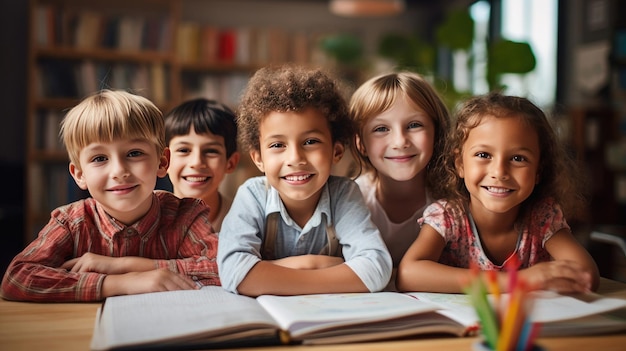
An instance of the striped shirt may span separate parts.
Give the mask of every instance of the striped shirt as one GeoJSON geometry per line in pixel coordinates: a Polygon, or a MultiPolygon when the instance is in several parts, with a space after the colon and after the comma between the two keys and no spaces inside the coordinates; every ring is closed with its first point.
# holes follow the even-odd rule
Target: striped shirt
{"type": "Polygon", "coordinates": [[[51,302],[92,301],[102,300],[102,283],[106,275],[98,272],[70,272],[59,267],[65,262],[89,252],[112,257],[133,256],[154,259],[155,268],[165,268],[188,276],[204,285],[220,285],[216,257],[218,239],[209,221],[209,209],[200,199],[180,199],[168,192],[155,190],[149,212],[140,220],[129,226],[124,225],[108,215],[94,199],[90,198],[59,207],[52,212],[50,221],[40,232],[38,237],[13,259],[4,276],[1,288],[4,299],[51,302]]]}

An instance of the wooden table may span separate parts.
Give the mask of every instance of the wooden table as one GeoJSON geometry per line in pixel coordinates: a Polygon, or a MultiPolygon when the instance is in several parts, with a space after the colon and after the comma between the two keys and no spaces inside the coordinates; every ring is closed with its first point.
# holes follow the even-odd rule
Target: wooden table
{"type": "MultiPolygon", "coordinates": [[[[5,351],[25,350],[32,351],[38,350],[55,351],[89,350],[98,303],[29,303],[0,300],[0,350],[5,351]]],[[[472,350],[472,345],[477,339],[473,337],[464,338],[448,337],[423,337],[406,340],[323,346],[285,346],[250,348],[246,350],[283,351],[291,350],[314,351],[322,350],[335,351],[351,351],[392,350],[413,351],[430,350],[445,351],[472,350]]],[[[547,338],[538,339],[538,343],[548,351],[596,350],[607,351],[612,350],[621,351],[626,350],[626,334],[615,334],[599,336],[547,338]]],[[[602,278],[599,291],[602,295],[616,297],[626,298],[626,284],[602,278]]]]}

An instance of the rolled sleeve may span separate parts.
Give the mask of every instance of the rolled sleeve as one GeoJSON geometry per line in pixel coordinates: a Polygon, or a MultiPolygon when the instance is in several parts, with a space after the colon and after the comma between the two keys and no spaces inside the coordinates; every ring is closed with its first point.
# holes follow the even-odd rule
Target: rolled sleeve
{"type": "Polygon", "coordinates": [[[242,185],[238,190],[230,210],[224,219],[219,236],[217,259],[219,272],[223,288],[231,292],[237,293],[237,287],[245,278],[252,267],[260,261],[261,233],[263,229],[265,216],[264,207],[260,205],[265,202],[266,194],[256,192],[252,183],[256,179],[251,179],[242,185]]]}
{"type": "Polygon", "coordinates": [[[331,189],[331,194],[336,194],[334,204],[334,223],[338,238],[343,247],[343,253],[346,263],[356,274],[371,292],[379,291],[385,288],[391,276],[392,268],[392,260],[378,229],[371,220],[370,213],[364,201],[358,186],[352,181],[346,179],[330,178],[336,180],[330,183],[331,189]]]}

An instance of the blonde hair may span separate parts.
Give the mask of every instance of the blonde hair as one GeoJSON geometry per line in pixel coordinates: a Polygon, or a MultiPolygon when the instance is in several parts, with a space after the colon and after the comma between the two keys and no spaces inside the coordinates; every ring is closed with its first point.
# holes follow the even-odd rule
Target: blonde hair
{"type": "MultiPolygon", "coordinates": [[[[434,164],[439,162],[444,151],[450,124],[450,116],[448,110],[443,101],[431,84],[420,75],[413,72],[403,71],[384,74],[371,78],[360,86],[352,95],[349,108],[350,116],[356,125],[358,135],[362,143],[363,137],[363,128],[369,120],[389,109],[400,97],[407,97],[414,106],[421,108],[432,120],[435,128],[435,137],[432,157],[426,168],[427,173],[427,187],[438,177],[433,174],[434,164]]],[[[376,170],[367,156],[359,152],[356,155],[359,170],[363,169],[376,175],[376,170]]]]}
{"type": "Polygon", "coordinates": [[[61,124],[60,134],[69,156],[71,162],[80,168],[79,157],[80,151],[93,142],[110,142],[122,139],[136,139],[147,140],[154,143],[159,156],[166,147],[164,121],[161,111],[149,100],[141,96],[135,95],[125,91],[104,89],[84,99],[67,113],[61,124]]]}

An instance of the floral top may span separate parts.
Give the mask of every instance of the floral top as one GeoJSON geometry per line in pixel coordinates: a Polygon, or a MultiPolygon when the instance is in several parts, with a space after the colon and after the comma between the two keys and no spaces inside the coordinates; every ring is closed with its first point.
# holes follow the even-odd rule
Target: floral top
{"type": "Polygon", "coordinates": [[[424,210],[424,217],[419,220],[419,225],[428,224],[444,238],[446,245],[439,259],[439,263],[462,268],[469,268],[471,262],[476,263],[481,270],[502,270],[513,254],[517,254],[520,261],[520,268],[526,268],[540,262],[550,261],[551,257],[545,248],[546,241],[550,239],[552,235],[562,229],[569,229],[559,205],[550,199],[539,202],[532,210],[530,216],[530,221],[524,221],[527,226],[522,227],[515,252],[501,265],[494,264],[487,256],[483,250],[479,235],[472,230],[472,221],[465,209],[445,200],[438,200],[424,210]]]}

